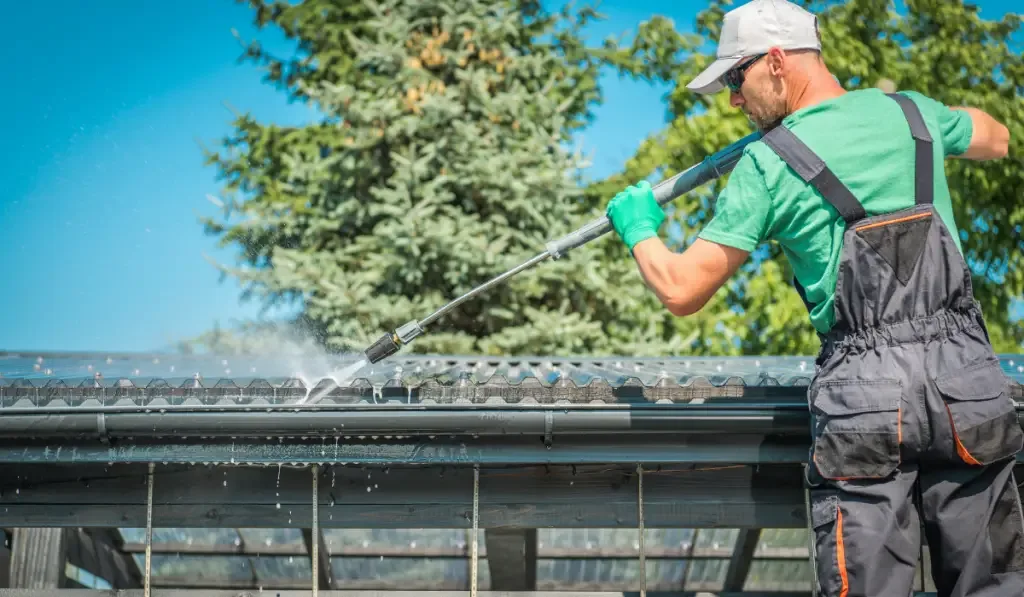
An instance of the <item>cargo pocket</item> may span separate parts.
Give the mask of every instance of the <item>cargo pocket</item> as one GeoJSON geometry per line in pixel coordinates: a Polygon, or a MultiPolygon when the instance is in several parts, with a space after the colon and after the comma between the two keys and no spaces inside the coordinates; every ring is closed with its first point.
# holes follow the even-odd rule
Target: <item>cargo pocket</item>
{"type": "Polygon", "coordinates": [[[843,521],[837,495],[829,493],[812,497],[811,524],[813,531],[816,566],[814,573],[819,586],[821,595],[832,597],[845,596],[849,586],[846,555],[846,547],[843,535],[843,521]]]}
{"type": "Polygon", "coordinates": [[[819,382],[812,387],[810,406],[813,417],[813,460],[820,475],[829,480],[880,479],[889,475],[900,465],[902,386],[897,380],[836,380],[819,382]]]}
{"type": "Polygon", "coordinates": [[[971,465],[985,465],[1012,457],[1019,452],[1024,444],[1024,433],[1021,429],[1014,402],[1010,396],[1010,388],[1008,378],[1003,372],[997,360],[987,360],[935,379],[936,387],[942,397],[948,411],[953,432],[956,451],[961,460],[971,465]]]}
{"type": "Polygon", "coordinates": [[[996,575],[1024,571],[1024,514],[1014,476],[1011,475],[1003,487],[989,520],[988,528],[992,549],[992,558],[991,572],[996,575]]]}

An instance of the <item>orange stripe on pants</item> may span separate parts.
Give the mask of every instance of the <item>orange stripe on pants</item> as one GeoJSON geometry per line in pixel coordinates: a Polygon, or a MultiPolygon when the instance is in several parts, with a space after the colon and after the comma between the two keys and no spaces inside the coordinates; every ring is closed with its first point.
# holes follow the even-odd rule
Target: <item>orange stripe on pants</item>
{"type": "Polygon", "coordinates": [[[843,536],[843,518],[841,509],[837,509],[837,559],[841,582],[839,597],[847,597],[849,589],[849,585],[847,571],[845,556],[845,548],[843,536]]]}

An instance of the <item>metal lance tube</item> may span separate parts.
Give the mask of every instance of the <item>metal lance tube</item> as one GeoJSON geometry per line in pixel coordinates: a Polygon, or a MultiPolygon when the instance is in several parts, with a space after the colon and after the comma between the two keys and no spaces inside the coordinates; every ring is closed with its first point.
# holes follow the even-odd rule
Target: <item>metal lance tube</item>
{"type": "MultiPolygon", "coordinates": [[[[413,320],[391,332],[385,334],[364,351],[364,355],[369,363],[376,363],[394,354],[424,332],[424,328],[466,301],[505,281],[509,278],[548,259],[558,259],[571,250],[598,238],[612,230],[612,224],[606,216],[602,216],[561,238],[546,243],[545,251],[456,298],[421,320],[413,320]]],[[[658,205],[664,205],[712,180],[719,178],[732,170],[741,157],[745,147],[761,138],[761,133],[752,133],[704,159],[699,163],[676,175],[660,182],[652,188],[658,205]]]]}

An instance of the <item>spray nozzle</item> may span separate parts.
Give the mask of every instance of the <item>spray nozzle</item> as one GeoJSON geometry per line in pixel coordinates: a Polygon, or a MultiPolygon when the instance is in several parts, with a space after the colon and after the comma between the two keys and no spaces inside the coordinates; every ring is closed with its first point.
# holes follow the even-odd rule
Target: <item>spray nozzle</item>
{"type": "Polygon", "coordinates": [[[369,363],[376,363],[398,352],[401,346],[409,343],[415,338],[423,333],[421,326],[415,319],[396,329],[394,332],[385,334],[364,351],[365,356],[369,363]]]}

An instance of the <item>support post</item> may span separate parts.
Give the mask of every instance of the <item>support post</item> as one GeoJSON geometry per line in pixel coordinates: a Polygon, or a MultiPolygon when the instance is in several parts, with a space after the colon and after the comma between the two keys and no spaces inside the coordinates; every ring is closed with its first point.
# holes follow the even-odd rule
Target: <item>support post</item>
{"type": "Polygon", "coordinates": [[[818,573],[816,555],[816,539],[813,522],[810,495],[810,487],[808,481],[808,464],[803,464],[803,475],[801,480],[804,486],[805,513],[806,515],[806,527],[808,539],[808,547],[811,569],[811,597],[817,597],[820,595],[820,587],[818,581],[818,573]]]}
{"type": "Polygon", "coordinates": [[[313,591],[314,596],[318,595],[318,590],[333,590],[333,572],[331,566],[330,554],[322,533],[319,528],[319,465],[313,465],[313,521],[312,528],[302,528],[302,533],[307,552],[311,560],[312,580],[314,584],[313,591]]]}
{"type": "Polygon", "coordinates": [[[312,467],[312,527],[310,540],[311,554],[311,565],[312,569],[311,580],[313,597],[318,597],[319,581],[318,573],[319,555],[319,542],[318,509],[318,477],[319,467],[315,463],[312,467]]]}
{"type": "Polygon", "coordinates": [[[472,514],[472,531],[471,554],[471,570],[470,589],[471,597],[477,597],[478,586],[478,539],[479,517],[479,465],[474,465],[473,503],[472,514]]]}
{"type": "Polygon", "coordinates": [[[643,468],[642,464],[637,464],[638,490],[638,519],[639,541],[640,597],[646,597],[646,563],[645,536],[643,490],[643,468]]]}
{"type": "Polygon", "coordinates": [[[155,463],[150,461],[148,468],[147,493],[146,549],[145,558],[144,583],[144,597],[151,597],[151,567],[152,545],[152,529],[153,491],[155,463]]]}

